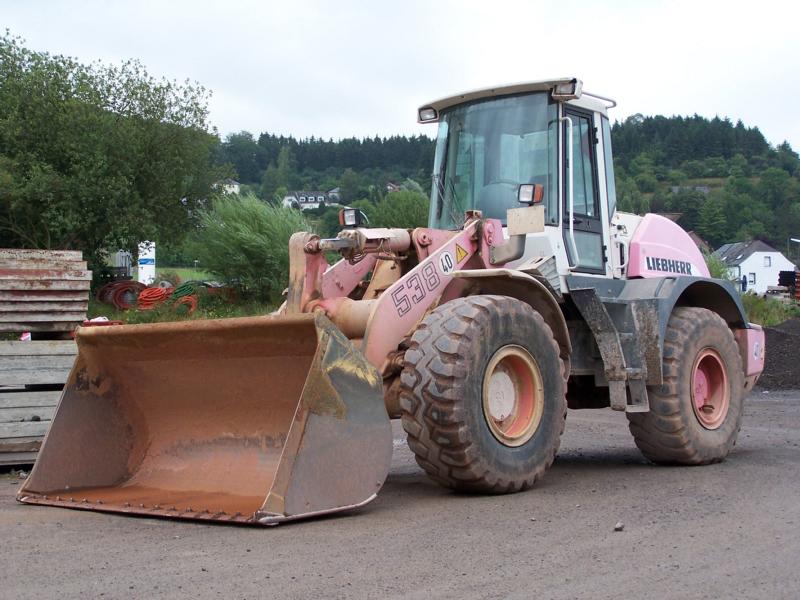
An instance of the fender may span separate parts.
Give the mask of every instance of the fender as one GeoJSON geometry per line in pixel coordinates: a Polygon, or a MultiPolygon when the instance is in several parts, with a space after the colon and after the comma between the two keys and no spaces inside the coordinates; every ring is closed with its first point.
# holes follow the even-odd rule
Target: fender
{"type": "MultiPolygon", "coordinates": [[[[640,339],[645,353],[651,360],[656,359],[660,364],[667,325],[674,308],[681,306],[705,308],[721,316],[733,331],[751,329],[740,297],[730,282],[703,277],[685,276],[614,280],[587,276],[571,275],[565,278],[568,289],[579,289],[594,288],[600,301],[607,305],[654,303],[658,323],[656,340],[651,339],[652,334],[646,339],[640,339]]],[[[648,380],[649,384],[660,383],[661,373],[652,367],[648,380]]],[[[626,330],[626,323],[614,322],[618,330],[626,330]]],[[[620,318],[620,311],[610,311],[613,320],[620,318]]]]}
{"type": "Polygon", "coordinates": [[[663,341],[669,319],[675,307],[681,306],[705,308],[720,315],[728,324],[731,329],[745,329],[750,327],[740,297],[730,282],[703,277],[684,276],[673,277],[627,280],[620,296],[619,300],[631,300],[655,298],[658,309],[660,346],[663,350],[663,341]]]}
{"type": "Polygon", "coordinates": [[[458,270],[451,273],[453,278],[463,280],[471,280],[478,284],[481,294],[495,294],[511,296],[529,304],[535,310],[540,313],[550,327],[556,340],[559,345],[561,358],[567,362],[572,351],[567,325],[559,304],[551,291],[537,279],[526,273],[512,269],[502,268],[491,268],[476,270],[458,270]]]}

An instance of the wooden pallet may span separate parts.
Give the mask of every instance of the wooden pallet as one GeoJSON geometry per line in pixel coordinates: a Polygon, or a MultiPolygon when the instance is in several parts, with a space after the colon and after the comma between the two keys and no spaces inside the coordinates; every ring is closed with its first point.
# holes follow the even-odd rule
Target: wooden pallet
{"type": "Polygon", "coordinates": [[[91,274],[79,251],[51,250],[0,249],[0,332],[67,332],[75,329],[86,317],[91,274]]]}
{"type": "Polygon", "coordinates": [[[64,386],[75,359],[77,348],[74,341],[32,341],[28,342],[0,341],[0,465],[32,463],[51,422],[61,394],[60,389],[44,391],[36,390],[35,385],[64,386]]]}

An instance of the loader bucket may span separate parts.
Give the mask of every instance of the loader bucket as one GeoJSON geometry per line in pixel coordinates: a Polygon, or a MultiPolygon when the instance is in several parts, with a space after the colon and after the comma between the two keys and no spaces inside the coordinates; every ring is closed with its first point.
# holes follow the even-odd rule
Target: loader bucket
{"type": "Polygon", "coordinates": [[[17,496],[20,502],[156,516],[266,524],[357,507],[373,499],[388,474],[392,448],[392,436],[379,373],[331,322],[322,315],[297,315],[78,329],[78,355],[35,466],[17,496]]]}

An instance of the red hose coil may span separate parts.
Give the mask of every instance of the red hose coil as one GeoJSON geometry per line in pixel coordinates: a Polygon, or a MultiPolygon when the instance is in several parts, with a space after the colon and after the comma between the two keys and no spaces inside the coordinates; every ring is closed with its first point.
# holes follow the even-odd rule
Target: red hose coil
{"type": "Polygon", "coordinates": [[[152,310],[169,298],[172,293],[172,288],[150,287],[144,289],[139,293],[137,305],[140,310],[152,310]]]}
{"type": "Polygon", "coordinates": [[[181,297],[173,303],[173,309],[178,310],[181,306],[186,305],[187,307],[187,314],[193,314],[197,310],[198,304],[198,300],[196,295],[188,295],[181,297]]]}

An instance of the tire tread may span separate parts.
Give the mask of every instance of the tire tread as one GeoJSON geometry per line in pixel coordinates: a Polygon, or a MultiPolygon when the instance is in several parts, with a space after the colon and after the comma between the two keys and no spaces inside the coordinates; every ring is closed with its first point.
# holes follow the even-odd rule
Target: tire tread
{"type": "MultiPolygon", "coordinates": [[[[741,425],[741,410],[736,417],[737,421],[732,439],[726,448],[710,448],[691,432],[688,418],[695,419],[689,400],[681,398],[680,377],[686,377],[685,349],[693,333],[702,328],[714,327],[726,330],[726,343],[737,349],[735,340],[726,322],[718,315],[706,309],[693,307],[677,307],[670,318],[665,337],[663,355],[663,384],[647,388],[651,410],[646,413],[627,413],[630,431],[638,448],[651,461],[662,464],[700,465],[722,462],[734,443],[741,425]]],[[[741,358],[732,368],[741,370],[741,358]]],[[[729,410],[733,410],[733,391],[729,410]]]]}
{"type": "MultiPolygon", "coordinates": [[[[403,411],[402,424],[408,436],[408,443],[419,465],[431,478],[447,487],[463,491],[505,493],[524,490],[532,486],[553,463],[559,444],[557,439],[544,461],[523,478],[510,479],[490,472],[470,437],[459,392],[459,384],[467,374],[461,350],[476,343],[482,326],[497,317],[510,323],[516,318],[533,318],[538,326],[548,332],[553,352],[559,357],[559,347],[543,317],[526,304],[505,296],[480,295],[454,300],[434,310],[421,322],[411,338],[406,352],[404,369],[401,375],[400,405],[403,411]]],[[[564,380],[563,393],[558,404],[561,412],[559,438],[563,432],[567,409],[565,394],[568,361],[562,360],[560,377],[564,380]]]]}

